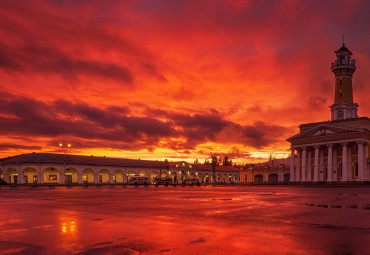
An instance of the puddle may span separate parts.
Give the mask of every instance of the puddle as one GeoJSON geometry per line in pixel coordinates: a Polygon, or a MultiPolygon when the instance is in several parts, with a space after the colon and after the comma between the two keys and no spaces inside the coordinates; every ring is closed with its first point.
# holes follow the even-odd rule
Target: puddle
{"type": "Polygon", "coordinates": [[[329,204],[318,204],[306,203],[305,205],[313,207],[330,208],[338,209],[339,208],[348,208],[355,209],[370,210],[370,204],[360,205],[347,205],[329,204]]]}

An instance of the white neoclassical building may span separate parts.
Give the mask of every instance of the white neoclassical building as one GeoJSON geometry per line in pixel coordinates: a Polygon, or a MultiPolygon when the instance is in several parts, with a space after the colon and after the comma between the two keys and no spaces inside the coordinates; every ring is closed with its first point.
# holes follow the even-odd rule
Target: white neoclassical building
{"type": "Polygon", "coordinates": [[[369,153],[370,131],[370,119],[366,117],[358,117],[357,112],[358,104],[353,102],[352,77],[356,69],[355,60],[351,59],[352,53],[344,44],[339,50],[335,51],[336,59],[332,64],[331,69],[335,76],[335,90],[334,103],[331,107],[331,121],[304,124],[299,126],[300,130],[299,134],[287,139],[291,144],[290,182],[298,183],[342,183],[365,182],[369,182],[369,164],[368,157],[369,153]]]}
{"type": "Polygon", "coordinates": [[[217,167],[214,175],[211,168],[207,166],[190,164],[185,162],[177,162],[155,161],[115,158],[64,154],[40,153],[31,153],[18,155],[0,160],[0,177],[7,182],[13,184],[38,184],[61,185],[96,184],[122,184],[126,183],[130,176],[148,176],[151,180],[155,177],[159,176],[164,177],[176,177],[179,183],[186,178],[192,178],[197,177],[204,182],[213,183],[216,177],[218,182],[227,184],[234,183],[239,183],[239,169],[232,167],[217,167]]]}

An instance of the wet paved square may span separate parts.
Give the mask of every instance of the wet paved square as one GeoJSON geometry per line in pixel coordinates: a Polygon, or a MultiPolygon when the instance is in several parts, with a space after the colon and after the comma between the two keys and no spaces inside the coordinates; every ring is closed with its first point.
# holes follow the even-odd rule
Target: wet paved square
{"type": "Polygon", "coordinates": [[[99,188],[91,185],[87,188],[77,187],[70,188],[60,187],[53,189],[46,187],[31,188],[21,186],[14,190],[7,187],[0,187],[0,254],[191,254],[253,254],[276,253],[311,254],[356,253],[370,254],[370,187],[308,187],[286,186],[176,187],[158,187],[140,188],[116,186],[113,188],[106,186],[99,188]]]}

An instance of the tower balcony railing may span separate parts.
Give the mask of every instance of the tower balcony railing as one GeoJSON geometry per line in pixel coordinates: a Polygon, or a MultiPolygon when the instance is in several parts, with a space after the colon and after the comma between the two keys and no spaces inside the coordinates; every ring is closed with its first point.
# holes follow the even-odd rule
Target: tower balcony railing
{"type": "Polygon", "coordinates": [[[344,68],[355,69],[356,67],[355,62],[356,64],[356,60],[354,59],[352,59],[349,61],[342,60],[344,61],[335,60],[332,64],[331,62],[331,70],[333,70],[339,68],[344,68]]]}

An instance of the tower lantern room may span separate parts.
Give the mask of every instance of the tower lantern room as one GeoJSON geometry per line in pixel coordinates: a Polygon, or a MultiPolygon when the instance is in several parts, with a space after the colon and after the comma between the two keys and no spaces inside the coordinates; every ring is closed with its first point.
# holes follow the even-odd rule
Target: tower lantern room
{"type": "Polygon", "coordinates": [[[352,79],[354,73],[356,69],[355,60],[350,57],[354,54],[343,44],[339,50],[335,51],[336,56],[336,60],[331,64],[331,70],[335,76],[335,88],[334,103],[331,107],[331,120],[339,120],[344,119],[357,118],[357,110],[358,104],[353,102],[353,98],[352,79]]]}

